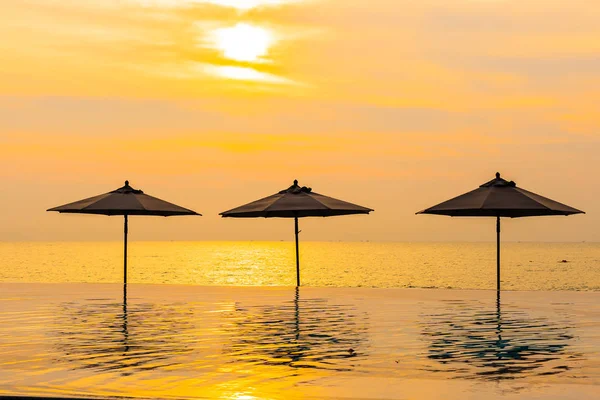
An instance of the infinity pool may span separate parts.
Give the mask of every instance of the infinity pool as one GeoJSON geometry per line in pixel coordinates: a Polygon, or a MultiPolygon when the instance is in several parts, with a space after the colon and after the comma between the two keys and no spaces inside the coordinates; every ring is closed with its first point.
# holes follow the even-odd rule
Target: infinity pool
{"type": "Polygon", "coordinates": [[[594,398],[600,389],[600,292],[504,292],[499,302],[495,291],[419,289],[207,287],[176,285],[129,285],[125,293],[121,284],[0,284],[0,394],[81,397],[222,398],[228,399],[373,398],[501,398],[594,398]]]}

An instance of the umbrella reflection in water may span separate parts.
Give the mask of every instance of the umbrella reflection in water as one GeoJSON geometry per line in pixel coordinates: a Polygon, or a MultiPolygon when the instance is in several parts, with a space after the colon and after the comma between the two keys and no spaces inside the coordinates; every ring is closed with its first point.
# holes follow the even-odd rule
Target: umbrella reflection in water
{"type": "Polygon", "coordinates": [[[547,317],[529,316],[525,312],[512,309],[502,311],[499,292],[494,310],[487,310],[480,302],[456,301],[447,304],[453,310],[425,316],[422,325],[422,336],[428,343],[427,359],[438,362],[426,368],[427,370],[454,374],[458,378],[493,380],[513,379],[560,374],[575,368],[582,355],[571,350],[569,346],[574,338],[567,322],[554,322],[547,317]]]}
{"type": "Polygon", "coordinates": [[[193,319],[192,311],[173,305],[141,304],[127,305],[127,287],[124,285],[123,302],[106,299],[89,299],[85,303],[75,302],[62,303],[51,335],[58,336],[60,340],[56,341],[59,351],[64,356],[58,361],[66,361],[77,369],[93,369],[99,371],[109,371],[120,370],[122,375],[130,375],[134,372],[161,368],[174,364],[170,359],[192,351],[185,343],[173,340],[173,336],[191,328],[193,319]]]}
{"type": "Polygon", "coordinates": [[[230,317],[234,322],[229,328],[230,344],[225,347],[224,351],[233,362],[242,361],[249,363],[264,365],[285,366],[292,368],[309,368],[342,371],[353,370],[353,358],[365,355],[364,351],[367,335],[367,314],[359,312],[351,305],[341,304],[330,304],[329,300],[317,298],[300,300],[300,288],[296,287],[294,300],[278,305],[262,305],[246,307],[238,302],[230,317]]]}

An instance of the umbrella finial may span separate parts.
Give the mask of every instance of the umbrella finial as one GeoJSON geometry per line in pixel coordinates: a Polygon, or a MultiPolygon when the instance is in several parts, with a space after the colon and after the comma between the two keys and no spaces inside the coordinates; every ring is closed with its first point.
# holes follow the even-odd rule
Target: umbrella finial
{"type": "Polygon", "coordinates": [[[129,186],[129,182],[127,179],[125,182],[125,186],[129,186]]]}
{"type": "Polygon", "coordinates": [[[496,172],[495,176],[496,174],[496,179],[500,179],[500,174],[501,173],[497,172],[496,172]]]}
{"type": "Polygon", "coordinates": [[[298,181],[296,178],[294,181],[294,186],[298,186],[298,181]]]}

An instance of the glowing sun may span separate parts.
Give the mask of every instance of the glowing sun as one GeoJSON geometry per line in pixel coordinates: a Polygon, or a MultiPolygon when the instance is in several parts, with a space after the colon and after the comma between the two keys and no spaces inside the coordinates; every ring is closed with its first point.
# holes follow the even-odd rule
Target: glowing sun
{"type": "Polygon", "coordinates": [[[244,62],[264,62],[264,56],[266,56],[274,40],[271,32],[263,28],[243,23],[239,23],[232,27],[218,29],[213,32],[215,45],[223,54],[226,58],[237,61],[244,62]]]}

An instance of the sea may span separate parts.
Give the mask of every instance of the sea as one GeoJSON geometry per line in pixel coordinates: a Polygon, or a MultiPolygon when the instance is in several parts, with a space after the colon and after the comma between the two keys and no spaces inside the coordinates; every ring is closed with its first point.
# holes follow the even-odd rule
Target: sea
{"type": "MultiPolygon", "coordinates": [[[[346,242],[300,242],[300,273],[302,286],[315,287],[427,288],[464,289],[494,289],[496,285],[496,243],[398,243],[346,242]]],[[[296,279],[295,246],[289,242],[130,242],[128,250],[128,283],[179,284],[210,286],[295,286],[296,279]]],[[[2,242],[0,246],[0,282],[75,283],[123,283],[123,242],[2,242]]],[[[501,272],[502,290],[541,290],[600,291],[600,243],[501,243],[501,272]]]]}
{"type": "Polygon", "coordinates": [[[129,249],[128,284],[123,286],[122,242],[0,243],[0,396],[30,396],[43,398],[288,400],[379,399],[597,399],[600,392],[600,244],[590,243],[502,243],[502,292],[496,292],[496,243],[375,243],[301,242],[301,287],[296,287],[295,248],[291,242],[132,242],[129,249]]]}

